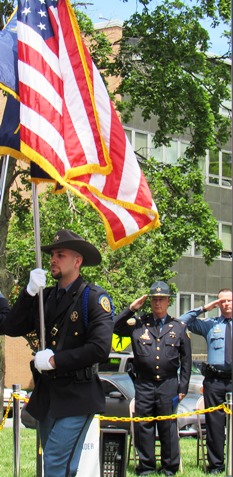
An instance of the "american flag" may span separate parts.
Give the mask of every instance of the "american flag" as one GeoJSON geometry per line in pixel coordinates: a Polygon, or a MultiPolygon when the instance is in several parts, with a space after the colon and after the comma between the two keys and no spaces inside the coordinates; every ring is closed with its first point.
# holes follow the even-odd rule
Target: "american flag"
{"type": "Polygon", "coordinates": [[[68,0],[20,0],[18,6],[18,62],[20,109],[20,128],[21,150],[24,155],[36,163],[56,181],[90,202],[102,217],[106,230],[108,243],[114,249],[131,242],[139,235],[159,225],[158,212],[147,183],[137,161],[135,154],[112,104],[105,86],[82,39],[75,15],[68,0]]]}

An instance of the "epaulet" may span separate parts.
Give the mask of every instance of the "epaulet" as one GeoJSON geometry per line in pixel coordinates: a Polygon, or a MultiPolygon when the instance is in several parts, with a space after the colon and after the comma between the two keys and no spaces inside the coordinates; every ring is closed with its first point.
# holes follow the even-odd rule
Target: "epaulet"
{"type": "Polygon", "coordinates": [[[135,320],[135,325],[137,321],[138,323],[143,324],[144,324],[148,322],[149,319],[150,321],[151,314],[147,313],[139,314],[140,315],[134,315],[133,319],[135,320]]]}
{"type": "Polygon", "coordinates": [[[144,322],[149,320],[151,317],[151,313],[145,313],[137,318],[141,319],[140,320],[144,322]]]}
{"type": "Polygon", "coordinates": [[[174,317],[172,319],[178,323],[183,326],[186,326],[186,323],[185,323],[179,319],[174,317]]]}

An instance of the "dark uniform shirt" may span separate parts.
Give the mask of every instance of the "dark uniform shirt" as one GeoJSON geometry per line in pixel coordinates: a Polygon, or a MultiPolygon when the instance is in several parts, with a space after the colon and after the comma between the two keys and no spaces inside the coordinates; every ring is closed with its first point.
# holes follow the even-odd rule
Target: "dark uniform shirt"
{"type": "Polygon", "coordinates": [[[185,325],[178,320],[167,315],[162,330],[155,326],[155,319],[152,313],[144,314],[140,317],[133,317],[134,313],[127,307],[123,312],[119,314],[115,320],[114,331],[117,335],[126,337],[127,336],[131,337],[135,369],[138,378],[151,379],[158,381],[162,381],[169,377],[173,377],[177,376],[178,368],[180,368],[179,382],[179,393],[187,394],[191,368],[191,349],[190,340],[185,330],[185,325]]]}

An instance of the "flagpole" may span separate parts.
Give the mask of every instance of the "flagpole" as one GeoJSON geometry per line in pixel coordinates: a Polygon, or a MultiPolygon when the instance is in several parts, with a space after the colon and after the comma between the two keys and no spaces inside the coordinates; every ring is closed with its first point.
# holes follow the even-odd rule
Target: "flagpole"
{"type": "MultiPolygon", "coordinates": [[[[34,229],[35,246],[36,258],[36,262],[37,268],[42,268],[41,252],[40,241],[40,230],[39,209],[38,190],[36,184],[32,182],[32,197],[33,207],[34,229]]],[[[40,327],[40,341],[41,349],[44,350],[45,348],[45,337],[44,316],[43,293],[43,289],[40,289],[39,294],[39,305],[40,327]]]]}
{"type": "Polygon", "coordinates": [[[4,157],[3,155],[3,160],[1,173],[0,182],[0,216],[2,212],[3,201],[4,199],[5,187],[7,174],[9,161],[9,155],[5,155],[4,157]]]}

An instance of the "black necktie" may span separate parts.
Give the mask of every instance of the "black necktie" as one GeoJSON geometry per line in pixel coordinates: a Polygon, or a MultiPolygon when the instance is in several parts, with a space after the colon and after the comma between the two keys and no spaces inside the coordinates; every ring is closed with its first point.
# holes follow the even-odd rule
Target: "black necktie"
{"type": "Polygon", "coordinates": [[[161,329],[161,323],[162,323],[160,319],[156,319],[155,322],[155,326],[158,333],[160,333],[161,329]]]}
{"type": "Polygon", "coordinates": [[[226,323],[225,338],[225,363],[231,365],[232,361],[232,346],[231,327],[231,319],[227,319],[226,323]]]}
{"type": "Polygon", "coordinates": [[[61,301],[63,297],[66,292],[67,291],[63,288],[60,288],[57,293],[56,302],[56,306],[58,306],[61,301]]]}

